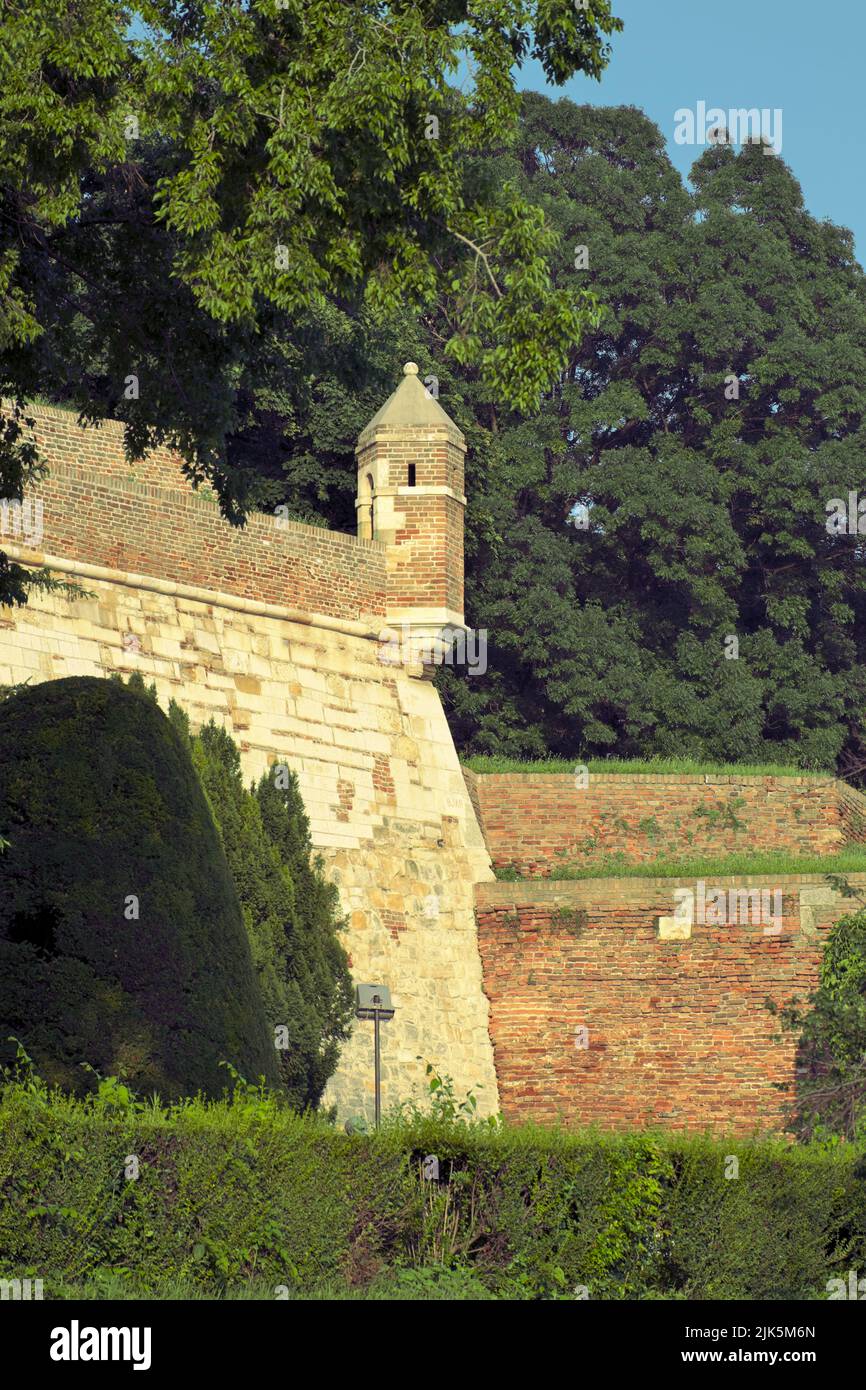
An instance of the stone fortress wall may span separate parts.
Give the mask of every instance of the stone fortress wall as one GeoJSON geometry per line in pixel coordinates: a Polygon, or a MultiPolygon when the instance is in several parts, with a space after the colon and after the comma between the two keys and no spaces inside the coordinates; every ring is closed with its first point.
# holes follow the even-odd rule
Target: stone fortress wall
{"type": "MultiPolygon", "coordinates": [[[[383,1028],[383,1105],[406,1098],[422,1085],[427,1060],[449,1070],[459,1092],[476,1088],[481,1114],[497,1110],[498,1097],[473,909],[473,885],[493,875],[437,691],[411,645],[416,630],[424,641],[448,624],[462,624],[462,436],[409,370],[401,384],[365,432],[359,455],[365,479],[373,473],[359,538],[258,514],[240,530],[223,521],[216,503],[192,487],[167,449],[135,465],[124,458],[122,426],[81,429],[72,413],[34,406],[35,439],[51,473],[26,500],[43,504],[22,513],[17,534],[0,535],[0,547],[12,558],[77,584],[87,597],[34,594],[25,608],[0,608],[0,684],[140,671],[155,686],[163,709],[174,696],[197,726],[213,717],[234,735],[248,778],[282,762],[297,772],[314,842],[339,890],[349,924],[345,939],[356,981],[389,985],[397,1013],[383,1028]],[[385,642],[388,620],[397,624],[399,661],[385,642]],[[423,525],[425,504],[430,509],[432,542],[423,525]]],[[[372,1025],[359,1021],[326,1097],[342,1118],[373,1111],[372,1025]]]]}
{"type": "MultiPolygon", "coordinates": [[[[18,516],[6,510],[0,549],[26,566],[42,566],[79,586],[79,597],[34,592],[26,607],[0,609],[0,684],[140,671],[165,707],[174,696],[197,726],[213,717],[235,737],[249,779],[282,762],[297,772],[315,846],[339,888],[354,979],[389,986],[397,1013],[383,1028],[384,1107],[421,1090],[428,1060],[452,1075],[458,1094],[475,1089],[482,1116],[502,1108],[508,1118],[627,1128],[648,1123],[690,1128],[779,1128],[784,1104],[778,1085],[794,1076],[794,1054],[765,1005],[806,993],[816,981],[824,932],[852,904],[818,876],[717,882],[782,894],[779,931],[745,920],[670,931],[673,891],[687,880],[618,878],[558,882],[560,867],[594,853],[647,861],[665,852],[722,854],[748,848],[823,855],[866,836],[866,798],[832,779],[596,774],[476,774],[461,768],[431,674],[430,650],[444,650],[463,625],[463,438],[408,365],[403,380],[358,440],[358,537],[255,514],[241,530],[226,523],[205,490],[194,490],[171,451],[160,449],[138,464],[125,459],[121,425],[82,429],[68,411],[34,406],[34,437],[50,471],[18,516]],[[529,876],[522,882],[495,881],[490,861],[529,876]]],[[[342,1119],[373,1112],[372,1024],[359,1021],[326,1096],[342,1119]]]]}

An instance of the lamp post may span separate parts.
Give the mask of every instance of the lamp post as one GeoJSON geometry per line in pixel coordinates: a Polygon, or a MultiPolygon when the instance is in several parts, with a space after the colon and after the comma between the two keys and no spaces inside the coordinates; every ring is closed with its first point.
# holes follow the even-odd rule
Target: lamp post
{"type": "Polygon", "coordinates": [[[380,985],[358,984],[356,988],[356,1016],[360,1019],[374,1019],[374,1076],[375,1098],[375,1127],[379,1128],[381,1109],[380,1025],[380,1021],[393,1018],[395,1010],[391,1003],[390,991],[387,986],[380,985]]]}

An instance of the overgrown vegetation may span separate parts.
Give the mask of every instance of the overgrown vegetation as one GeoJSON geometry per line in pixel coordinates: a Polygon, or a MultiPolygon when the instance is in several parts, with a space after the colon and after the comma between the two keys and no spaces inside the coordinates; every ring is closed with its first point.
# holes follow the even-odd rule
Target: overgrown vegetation
{"type": "Polygon", "coordinates": [[[591,759],[582,763],[573,759],[554,758],[533,760],[494,755],[476,755],[463,758],[464,766],[477,773],[543,773],[575,775],[577,769],[585,769],[591,774],[638,774],[643,775],[686,774],[740,777],[762,776],[771,777],[786,776],[797,777],[831,778],[835,774],[830,770],[804,769],[798,766],[764,763],[731,763],[698,761],[686,758],[610,759],[591,759]]]}
{"type": "MultiPolygon", "coordinates": [[[[622,852],[590,856],[578,862],[563,859],[546,878],[567,881],[598,878],[648,878],[663,877],[706,878],[710,876],[738,876],[827,875],[833,873],[866,872],[866,845],[855,844],[828,855],[798,855],[782,851],[740,852],[726,855],[700,854],[660,857],[647,861],[632,861],[622,852]]],[[[513,863],[495,867],[495,877],[508,882],[539,877],[526,873],[513,863]]]]}
{"type": "Polygon", "coordinates": [[[780,1141],[634,1133],[618,1136],[477,1124],[452,1096],[436,1109],[393,1116],[377,1134],[342,1134],[313,1117],[300,1117],[257,1088],[240,1085],[221,1101],[188,1100],[171,1108],[143,1102],[108,1081],[83,1100],[45,1087],[22,1060],[0,1091],[0,1277],[42,1276],[46,1296],[281,1297],[347,1296],[542,1299],[818,1299],[827,1297],[827,1281],[866,1261],[866,1191],[859,1148],[792,1147],[780,1141]],[[438,1178],[425,1176],[431,1155],[438,1161],[438,1178]],[[738,1178],[730,1180],[730,1156],[739,1159],[738,1178]]]}
{"type": "MultiPolygon", "coordinates": [[[[822,959],[818,985],[806,1001],[798,1000],[779,1012],[785,1032],[796,1034],[799,1044],[797,1075],[790,1121],[791,1130],[804,1140],[814,1138],[866,1142],[866,908],[862,907],[837,921],[829,932],[822,959]]],[[[863,900],[863,895],[849,889],[848,895],[863,900]]]]}

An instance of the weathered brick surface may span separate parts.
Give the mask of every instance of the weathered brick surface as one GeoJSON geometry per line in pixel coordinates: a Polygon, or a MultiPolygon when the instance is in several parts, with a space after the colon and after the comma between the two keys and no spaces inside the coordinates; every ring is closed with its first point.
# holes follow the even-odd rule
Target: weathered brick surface
{"type": "Polygon", "coordinates": [[[255,513],[241,529],[222,519],[217,504],[193,489],[181,471],[180,459],[161,448],[135,466],[124,457],[122,429],[114,422],[97,429],[80,429],[72,413],[34,406],[35,434],[41,458],[49,465],[49,476],[27,494],[43,500],[43,538],[36,548],[42,552],[340,618],[356,619],[385,614],[387,577],[384,544],[255,513]]]}
{"type": "MultiPolygon", "coordinates": [[[[782,888],[784,928],[780,935],[766,935],[760,925],[695,926],[689,941],[659,941],[654,918],[672,911],[674,886],[694,887],[693,881],[649,879],[477,884],[476,909],[496,1068],[504,1114],[514,1120],[585,1125],[621,1130],[648,1124],[697,1130],[709,1127],[740,1133],[781,1128],[784,1097],[775,1085],[793,1081],[796,1056],[790,1037],[780,1041],[778,1024],[766,1007],[768,997],[779,1005],[808,992],[816,980],[823,940],[829,925],[851,909],[850,901],[832,893],[819,875],[802,879],[717,879],[717,886],[782,888]],[[579,1026],[588,1029],[588,1049],[575,1046],[579,1026]]],[[[866,886],[866,875],[851,875],[850,882],[866,886]]]]}
{"type": "MultiPolygon", "coordinates": [[[[634,862],[649,862],[664,854],[709,853],[717,855],[746,850],[785,850],[806,854],[831,853],[852,837],[859,806],[866,807],[866,800],[855,793],[843,803],[841,785],[828,778],[592,774],[582,789],[571,774],[480,774],[472,775],[474,795],[488,849],[496,867],[514,864],[525,875],[554,877],[564,864],[619,853],[634,862]]],[[[860,810],[859,839],[866,838],[866,819],[860,810]]]]}

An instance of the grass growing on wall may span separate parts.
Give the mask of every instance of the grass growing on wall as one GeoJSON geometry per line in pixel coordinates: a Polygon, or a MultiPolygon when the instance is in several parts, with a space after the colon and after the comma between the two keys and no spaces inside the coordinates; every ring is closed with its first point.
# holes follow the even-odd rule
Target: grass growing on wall
{"type": "Polygon", "coordinates": [[[577,766],[585,766],[591,774],[625,774],[658,775],[687,774],[721,776],[813,777],[822,779],[835,778],[833,770],[804,769],[796,766],[769,764],[699,762],[684,758],[661,758],[649,760],[609,759],[595,759],[581,765],[577,760],[555,759],[527,761],[492,755],[478,755],[464,759],[464,765],[476,773],[573,774],[577,766]]]}
{"type": "Polygon", "coordinates": [[[498,866],[494,871],[497,878],[504,881],[545,880],[569,881],[602,878],[709,878],[758,876],[765,879],[786,875],[822,875],[866,871],[866,845],[855,844],[829,855],[796,855],[781,851],[737,852],[726,855],[696,854],[681,857],[662,857],[646,862],[631,861],[622,853],[611,853],[575,862],[564,861],[550,865],[550,873],[529,875],[512,865],[498,866]]]}
{"type": "Polygon", "coordinates": [[[378,1134],[348,1134],[280,1107],[268,1096],[242,1084],[224,1101],[191,1101],[168,1108],[138,1101],[110,1078],[87,1099],[71,1098],[26,1075],[0,1089],[0,1279],[41,1277],[45,1297],[280,1298],[356,1297],[554,1299],[826,1299],[828,1281],[866,1263],[866,1158],[855,1145],[794,1147],[780,1140],[715,1139],[649,1132],[618,1136],[468,1122],[458,1109],[391,1119],[378,1134]],[[439,1159],[439,1181],[424,1179],[421,1162],[429,1154],[439,1159]],[[129,1177],[131,1155],[137,1159],[137,1177],[129,1177]]]}

